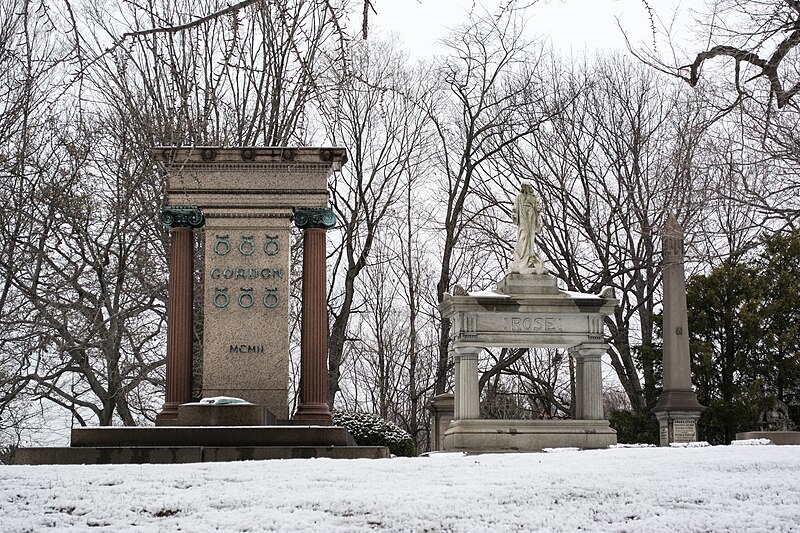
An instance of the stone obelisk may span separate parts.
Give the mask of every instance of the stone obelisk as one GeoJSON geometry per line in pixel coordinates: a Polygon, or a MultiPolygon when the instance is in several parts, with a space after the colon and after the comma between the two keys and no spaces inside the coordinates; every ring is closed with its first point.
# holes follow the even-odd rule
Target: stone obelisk
{"type": "Polygon", "coordinates": [[[684,240],[683,231],[674,214],[669,213],[662,236],[663,250],[663,391],[653,411],[658,419],[660,428],[660,446],[667,446],[671,443],[693,442],[697,440],[696,424],[704,407],[700,405],[692,388],[684,264],[684,240]]]}

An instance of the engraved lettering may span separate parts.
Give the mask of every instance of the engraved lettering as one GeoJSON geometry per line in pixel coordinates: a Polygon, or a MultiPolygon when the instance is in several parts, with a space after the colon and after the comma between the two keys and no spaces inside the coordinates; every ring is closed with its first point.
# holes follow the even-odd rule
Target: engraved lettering
{"type": "Polygon", "coordinates": [[[246,353],[257,354],[264,353],[264,344],[255,345],[241,344],[236,345],[231,343],[229,346],[229,353],[246,353]]]}
{"type": "Polygon", "coordinates": [[[511,317],[503,317],[503,331],[525,332],[538,333],[555,333],[563,331],[563,318],[534,316],[513,316],[511,317]]]}
{"type": "Polygon", "coordinates": [[[211,279],[220,279],[221,275],[220,270],[219,268],[215,268],[211,271],[210,275],[211,279]]]}

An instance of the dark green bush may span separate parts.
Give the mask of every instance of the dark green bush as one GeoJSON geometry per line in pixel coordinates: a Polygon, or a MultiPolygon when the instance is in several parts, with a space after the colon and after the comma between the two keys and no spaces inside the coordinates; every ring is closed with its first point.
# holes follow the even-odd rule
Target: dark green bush
{"type": "Polygon", "coordinates": [[[388,448],[391,454],[398,456],[412,457],[416,456],[416,448],[409,434],[395,424],[384,420],[377,415],[370,413],[339,411],[333,411],[333,421],[335,425],[345,427],[353,437],[357,444],[361,446],[384,446],[388,448]]]}
{"type": "Polygon", "coordinates": [[[614,410],[609,413],[609,420],[611,427],[617,431],[617,439],[619,443],[632,444],[659,444],[659,427],[658,422],[654,415],[634,412],[623,410],[614,410]]]}
{"type": "Polygon", "coordinates": [[[4,445],[0,444],[0,464],[10,464],[14,456],[17,446],[15,445],[4,445]]]}

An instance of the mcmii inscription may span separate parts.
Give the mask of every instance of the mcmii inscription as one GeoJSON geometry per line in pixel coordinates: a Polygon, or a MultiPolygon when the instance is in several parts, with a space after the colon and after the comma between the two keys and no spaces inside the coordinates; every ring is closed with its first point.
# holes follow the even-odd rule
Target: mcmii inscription
{"type": "MultiPolygon", "coordinates": [[[[261,281],[274,282],[284,278],[284,269],[271,267],[255,268],[234,264],[224,267],[216,267],[210,270],[209,276],[212,281],[213,293],[211,300],[213,306],[218,309],[240,308],[247,309],[263,307],[269,309],[276,308],[280,302],[280,295],[276,285],[264,284],[261,288],[251,284],[261,281]],[[229,284],[224,282],[234,282],[229,284]]],[[[276,256],[282,250],[278,236],[266,235],[258,239],[255,235],[240,235],[234,239],[228,234],[216,235],[216,241],[213,247],[214,252],[217,256],[226,260],[237,260],[246,261],[253,256],[270,257],[276,256]]]]}
{"type": "Polygon", "coordinates": [[[247,344],[229,344],[229,353],[244,353],[257,354],[264,353],[264,345],[262,344],[253,345],[247,344]]]}

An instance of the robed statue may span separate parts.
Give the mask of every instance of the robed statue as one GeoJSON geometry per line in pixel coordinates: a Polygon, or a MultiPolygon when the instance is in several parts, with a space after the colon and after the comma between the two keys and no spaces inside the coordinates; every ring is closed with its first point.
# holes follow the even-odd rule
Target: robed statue
{"type": "Polygon", "coordinates": [[[536,252],[534,241],[536,234],[542,230],[542,219],[538,201],[531,184],[523,181],[520,192],[516,198],[512,218],[513,223],[517,226],[517,240],[511,270],[525,272],[531,269],[544,270],[543,262],[536,252]]]}

